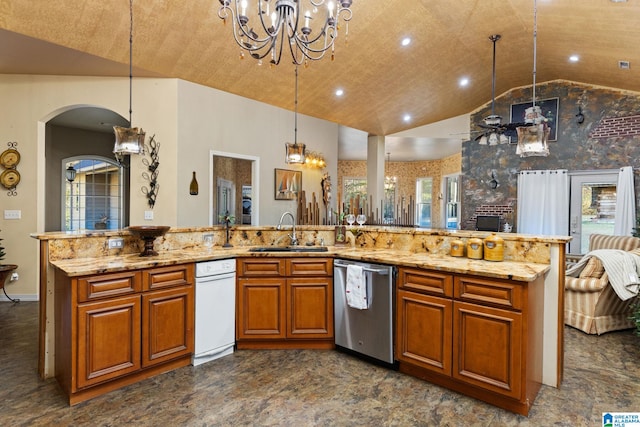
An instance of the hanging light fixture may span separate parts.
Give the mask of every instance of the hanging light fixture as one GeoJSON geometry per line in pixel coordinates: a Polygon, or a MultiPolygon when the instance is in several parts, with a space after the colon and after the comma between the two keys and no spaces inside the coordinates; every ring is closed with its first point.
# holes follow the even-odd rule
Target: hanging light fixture
{"type": "Polygon", "coordinates": [[[495,114],[495,97],[496,75],[496,44],[501,38],[501,34],[490,35],[489,39],[493,45],[492,85],[492,91],[491,114],[483,119],[483,124],[478,125],[486,130],[481,136],[477,138],[479,145],[491,145],[504,144],[509,142],[508,137],[504,134],[504,130],[501,123],[502,117],[495,114]]]}
{"type": "Polygon", "coordinates": [[[75,180],[77,172],[76,170],[72,164],[71,163],[65,171],[65,176],[68,182],[72,183],[75,180]]]}
{"type": "MultiPolygon", "coordinates": [[[[139,154],[144,154],[144,150],[145,132],[140,128],[126,128],[118,126],[114,126],[115,139],[115,145],[113,151],[118,162],[122,163],[124,155],[139,154]]],[[[133,0],[130,0],[130,8],[129,57],[129,126],[131,126],[132,120],[132,58],[133,36],[133,0]]]]}
{"type": "Polygon", "coordinates": [[[295,70],[295,88],[294,111],[294,143],[285,143],[286,151],[286,156],[285,161],[289,164],[305,164],[305,144],[297,142],[297,119],[298,111],[297,113],[298,101],[298,69],[296,65],[295,70]]]}
{"type": "Polygon", "coordinates": [[[543,115],[540,106],[536,106],[536,73],[537,51],[537,1],[533,0],[533,14],[534,18],[533,31],[533,73],[532,96],[532,107],[525,109],[525,124],[516,128],[518,136],[518,142],[516,151],[521,157],[536,156],[549,156],[547,141],[550,130],[546,119],[543,115]]]}
{"type": "Polygon", "coordinates": [[[234,39],[241,48],[240,58],[244,58],[244,50],[260,62],[267,56],[271,64],[276,65],[280,62],[283,50],[288,46],[294,63],[300,65],[308,60],[321,60],[327,51],[331,50],[331,58],[334,59],[335,40],[338,36],[338,20],[341,15],[346,24],[345,38],[348,34],[348,23],[352,17],[351,5],[353,0],[337,0],[337,11],[333,0],[219,0],[221,6],[218,11],[218,16],[226,23],[229,18],[232,23],[234,39]]]}
{"type": "Polygon", "coordinates": [[[385,175],[384,186],[385,190],[393,190],[395,187],[397,181],[397,177],[389,175],[390,161],[390,153],[386,153],[387,155],[387,161],[385,167],[385,175]]]}

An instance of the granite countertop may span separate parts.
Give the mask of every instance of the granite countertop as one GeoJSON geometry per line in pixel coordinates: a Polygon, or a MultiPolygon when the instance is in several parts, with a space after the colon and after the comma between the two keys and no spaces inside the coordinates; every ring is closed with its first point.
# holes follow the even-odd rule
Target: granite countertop
{"type": "Polygon", "coordinates": [[[134,254],[93,258],[76,258],[52,261],[50,263],[71,277],[149,268],[203,261],[244,257],[330,257],[401,266],[422,268],[454,273],[471,274],[495,278],[530,282],[549,271],[550,265],[544,264],[507,261],[497,262],[406,251],[387,249],[367,249],[329,246],[327,252],[249,252],[250,247],[244,247],[201,249],[190,249],[166,251],[156,256],[144,257],[134,254]]]}

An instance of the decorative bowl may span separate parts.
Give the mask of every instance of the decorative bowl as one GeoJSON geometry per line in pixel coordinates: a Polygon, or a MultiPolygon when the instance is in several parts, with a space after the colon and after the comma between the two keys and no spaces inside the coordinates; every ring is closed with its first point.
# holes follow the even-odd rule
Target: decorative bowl
{"type": "Polygon", "coordinates": [[[159,254],[153,249],[154,245],[154,240],[158,237],[164,236],[171,226],[158,226],[150,225],[146,226],[142,226],[129,226],[128,230],[133,234],[144,240],[144,249],[140,255],[141,256],[152,256],[159,254]]]}

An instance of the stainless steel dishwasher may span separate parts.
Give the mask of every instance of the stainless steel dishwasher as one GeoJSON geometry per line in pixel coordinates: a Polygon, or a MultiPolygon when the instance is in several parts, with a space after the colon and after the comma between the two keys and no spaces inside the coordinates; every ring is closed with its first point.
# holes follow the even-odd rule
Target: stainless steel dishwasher
{"type": "Polygon", "coordinates": [[[397,366],[394,362],[394,325],[395,299],[394,286],[396,270],[391,266],[366,263],[340,259],[335,259],[334,264],[334,296],[335,344],[338,349],[361,356],[374,362],[393,367],[397,366]],[[347,277],[347,269],[349,265],[356,265],[361,267],[365,277],[368,297],[370,299],[368,308],[364,309],[351,308],[347,303],[346,291],[347,277]]]}

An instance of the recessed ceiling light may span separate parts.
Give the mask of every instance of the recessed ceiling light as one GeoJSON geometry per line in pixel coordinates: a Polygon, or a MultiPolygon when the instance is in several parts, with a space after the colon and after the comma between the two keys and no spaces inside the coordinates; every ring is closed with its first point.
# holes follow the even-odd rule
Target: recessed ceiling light
{"type": "Polygon", "coordinates": [[[407,122],[411,121],[411,116],[409,114],[405,114],[403,117],[403,119],[406,123],[407,122]]]}
{"type": "Polygon", "coordinates": [[[335,95],[339,97],[344,95],[344,90],[342,89],[338,89],[335,91],[335,95]]]}
{"type": "Polygon", "coordinates": [[[610,0],[615,3],[620,3],[625,2],[628,0],[610,0]]]}
{"type": "Polygon", "coordinates": [[[578,62],[580,58],[578,55],[572,55],[569,57],[569,61],[572,62],[578,62]]]}
{"type": "Polygon", "coordinates": [[[469,83],[469,79],[466,77],[464,77],[459,80],[459,86],[464,87],[468,86],[469,83]]]}
{"type": "Polygon", "coordinates": [[[402,46],[408,46],[411,42],[411,38],[407,37],[403,38],[401,42],[402,46]]]}

